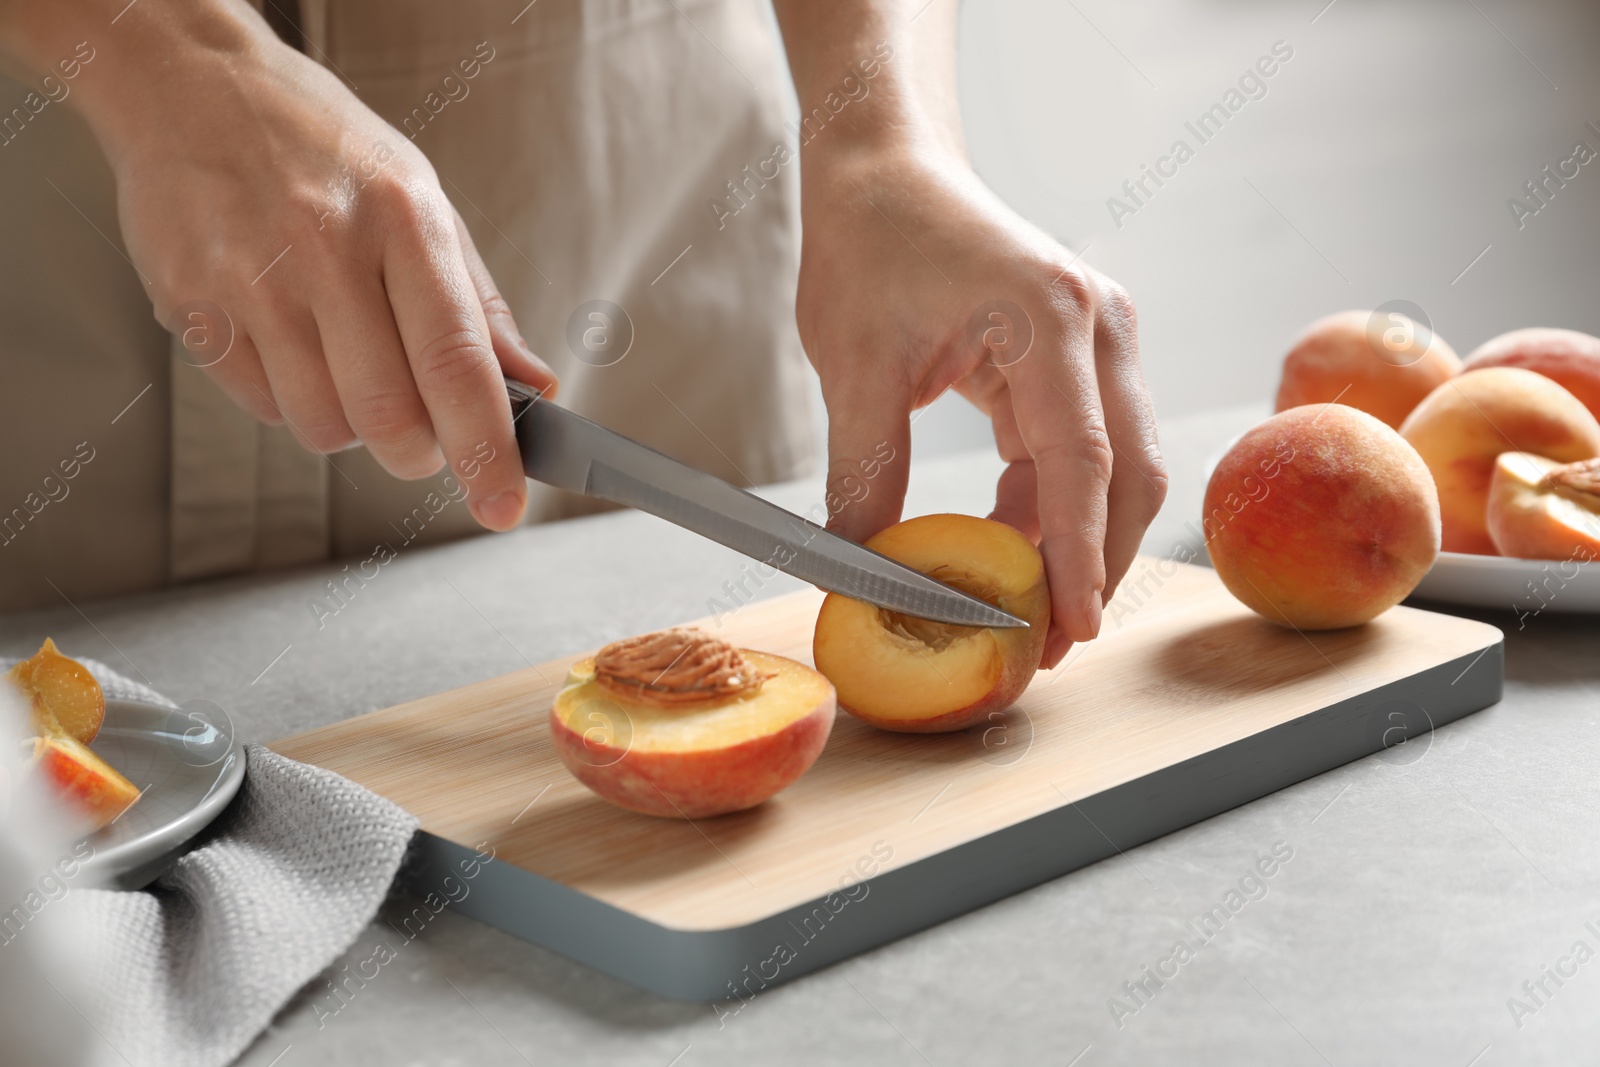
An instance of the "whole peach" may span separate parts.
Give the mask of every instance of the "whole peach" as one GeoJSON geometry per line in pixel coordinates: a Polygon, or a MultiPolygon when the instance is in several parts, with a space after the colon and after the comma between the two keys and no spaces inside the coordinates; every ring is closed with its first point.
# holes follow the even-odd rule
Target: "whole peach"
{"type": "Polygon", "coordinates": [[[1535,327],[1516,330],[1495,337],[1474,350],[1465,362],[1465,369],[1472,370],[1500,366],[1517,367],[1541,374],[1560,384],[1580,400],[1596,418],[1600,420],[1600,338],[1575,330],[1535,327]]]}
{"type": "Polygon", "coordinates": [[[1443,548],[1447,551],[1493,555],[1497,551],[1485,525],[1489,486],[1496,457],[1502,452],[1529,452],[1565,463],[1600,456],[1600,424],[1575,396],[1547,377],[1520,368],[1494,367],[1466,372],[1436,388],[1407,419],[1399,431],[1423,458],[1437,483],[1443,527],[1443,548]]]}
{"type": "Polygon", "coordinates": [[[1440,545],[1440,517],[1437,497],[1427,466],[1397,432],[1373,416],[1342,404],[1301,406],[1276,414],[1242,436],[1216,467],[1205,493],[1205,531],[1210,558],[1224,584],[1240,601],[1268,619],[1299,629],[1332,629],[1365,623],[1405,598],[1432,566],[1440,545]]]}
{"type": "Polygon", "coordinates": [[[1295,342],[1285,359],[1275,407],[1278,413],[1305,404],[1338,402],[1373,415],[1392,427],[1398,427],[1410,411],[1434,388],[1460,371],[1462,363],[1452,348],[1440,337],[1402,315],[1391,315],[1370,311],[1345,311],[1316,320],[1295,342]]]}

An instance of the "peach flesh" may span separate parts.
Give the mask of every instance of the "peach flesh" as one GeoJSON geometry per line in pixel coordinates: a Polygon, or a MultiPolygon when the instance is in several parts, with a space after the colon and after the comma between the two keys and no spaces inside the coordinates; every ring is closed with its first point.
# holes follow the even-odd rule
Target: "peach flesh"
{"type": "Polygon", "coordinates": [[[34,729],[37,734],[70,736],[85,745],[94,740],[103,722],[105,706],[101,687],[86,667],[59,652],[51,639],[47,637],[40,649],[31,657],[18,663],[11,669],[10,677],[30,700],[34,729]]]}
{"type": "Polygon", "coordinates": [[[818,615],[812,654],[818,668],[838,686],[840,706],[873,726],[899,732],[945,732],[968,728],[1013,704],[1038,670],[1050,617],[1049,591],[1039,551],[1018,531],[999,522],[963,515],[928,515],[893,525],[865,543],[869,548],[966,591],[1031,623],[1028,629],[986,629],[945,625],[898,615],[837,594],[828,595],[818,615]]]}
{"type": "Polygon", "coordinates": [[[698,819],[746,809],[761,804],[800,777],[816,761],[832,729],[836,705],[833,687],[822,675],[793,660],[743,649],[744,656],[761,671],[775,674],[754,690],[697,704],[663,707],[618,695],[595,680],[594,659],[585,659],[573,667],[550,712],[551,736],[558,754],[575,777],[606,800],[633,811],[653,816],[698,819]]]}
{"type": "Polygon", "coordinates": [[[139,789],[86,746],[70,736],[59,735],[35,738],[34,762],[56,793],[87,821],[91,830],[102,829],[140,798],[139,789]]]}
{"type": "Polygon", "coordinates": [[[1488,490],[1496,457],[1503,452],[1529,452],[1567,463],[1600,455],[1600,425],[1578,399],[1554,381],[1526,369],[1494,367],[1465,372],[1432,392],[1407,419],[1400,431],[1427,463],[1438,489],[1445,551],[1496,555],[1487,527],[1488,490]]]}
{"type": "Polygon", "coordinates": [[[1530,453],[1503,453],[1497,458],[1490,488],[1486,520],[1492,540],[1502,555],[1526,559],[1548,559],[1583,562],[1600,559],[1600,459],[1565,465],[1530,453]]]}
{"type": "Polygon", "coordinates": [[[1208,549],[1217,574],[1237,599],[1264,617],[1296,629],[1333,629],[1365,623],[1404,599],[1433,565],[1440,539],[1439,509],[1432,480],[1421,459],[1394,430],[1369,414],[1341,405],[1316,404],[1280,412],[1245,434],[1229,451],[1213,473],[1205,494],[1205,527],[1208,549]]]}

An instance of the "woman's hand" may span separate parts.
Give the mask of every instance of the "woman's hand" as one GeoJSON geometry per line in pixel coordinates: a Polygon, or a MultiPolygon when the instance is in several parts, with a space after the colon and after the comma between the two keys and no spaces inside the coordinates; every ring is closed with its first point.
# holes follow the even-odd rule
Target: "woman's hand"
{"type": "Polygon", "coordinates": [[[180,335],[206,370],[239,405],[267,423],[286,423],[306,448],[327,453],[360,442],[394,475],[415,480],[449,465],[467,487],[471,512],[486,527],[504,530],[519,521],[527,496],[501,373],[540,388],[554,387],[553,373],[529,351],[429,163],[410,141],[357,100],[334,74],[282,44],[249,8],[209,0],[177,9],[132,7],[81,77],[80,105],[107,152],[116,176],[121,229],[159,320],[180,335]]]}
{"type": "Polygon", "coordinates": [[[912,413],[952,387],[990,416],[1004,469],[992,517],[1015,526],[1039,544],[1045,560],[1054,613],[1043,665],[1056,665],[1074,642],[1092,639],[1100,628],[1101,608],[1125,573],[1165,496],[1166,480],[1150,401],[1140,372],[1134,306],[1125,292],[1001,204],[955,154],[931,139],[906,138],[803,155],[803,250],[797,309],[801,338],[820,377],[829,417],[829,489],[847,503],[830,525],[858,541],[899,520],[906,489],[912,413]],[[842,484],[888,444],[897,459],[881,466],[866,493],[852,500],[842,484]]]}

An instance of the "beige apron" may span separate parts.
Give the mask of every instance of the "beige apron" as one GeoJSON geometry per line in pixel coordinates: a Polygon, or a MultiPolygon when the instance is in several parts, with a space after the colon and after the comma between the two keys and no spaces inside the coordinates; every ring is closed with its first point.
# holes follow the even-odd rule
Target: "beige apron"
{"type": "MultiPolygon", "coordinates": [[[[759,186],[747,174],[791,138],[783,128],[781,73],[769,12],[754,0],[554,0],[433,4],[412,0],[305,0],[300,13],[307,53],[341,74],[365,103],[412,138],[434,164],[531,345],[561,376],[564,405],[737,484],[774,482],[806,472],[813,454],[802,351],[793,325],[798,179],[792,166],[759,186]]],[[[111,174],[82,121],[53,101],[0,142],[0,359],[0,611],[140,591],[176,582],[435,542],[476,531],[466,508],[434,481],[407,483],[389,477],[361,448],[324,458],[302,452],[284,430],[257,426],[199,372],[176,357],[121,249],[111,174]]],[[[530,522],[589,511],[589,502],[532,485],[530,522]]],[[[36,88],[0,79],[0,112],[36,88]]]]}

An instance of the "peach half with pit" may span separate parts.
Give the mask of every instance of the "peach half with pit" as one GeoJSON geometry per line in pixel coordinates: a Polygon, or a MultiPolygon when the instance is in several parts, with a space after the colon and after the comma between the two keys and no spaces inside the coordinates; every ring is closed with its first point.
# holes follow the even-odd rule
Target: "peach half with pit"
{"type": "Polygon", "coordinates": [[[1572,393],[1551,379],[1533,371],[1514,367],[1490,367],[1466,372],[1436,388],[1411,414],[1399,430],[1427,463],[1439,491],[1444,551],[1494,555],[1497,550],[1487,528],[1488,494],[1496,459],[1503,452],[1529,452],[1567,463],[1600,456],[1600,423],[1572,393]]]}
{"type": "Polygon", "coordinates": [[[574,664],[553,703],[548,723],[556,752],[575,777],[599,796],[624,808],[647,815],[694,819],[730,813],[759,805],[795,781],[816,761],[831,731],[836,711],[835,689],[821,673],[791,659],[739,648],[695,628],[680,627],[619,641],[574,664]]]}
{"type": "Polygon", "coordinates": [[[1600,559],[1600,458],[1564,464],[1531,453],[1509,452],[1498,455],[1491,480],[1486,517],[1489,534],[1502,556],[1584,562],[1600,559]]]}
{"type": "Polygon", "coordinates": [[[826,597],[817,618],[812,655],[818,669],[836,685],[841,708],[881,729],[904,732],[942,732],[966,729],[1013,704],[1039,669],[1050,618],[1050,599],[1043,561],[1037,548],[1018,530],[997,521],[964,515],[937,514],[912,518],[885,529],[866,542],[868,548],[988,602],[1030,623],[1027,628],[999,629],[958,626],[914,618],[833,593],[826,597]]]}

